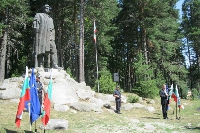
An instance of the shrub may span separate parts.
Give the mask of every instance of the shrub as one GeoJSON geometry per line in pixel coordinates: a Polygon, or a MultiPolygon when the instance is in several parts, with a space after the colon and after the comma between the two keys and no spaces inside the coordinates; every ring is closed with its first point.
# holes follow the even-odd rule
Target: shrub
{"type": "Polygon", "coordinates": [[[139,101],[139,97],[138,96],[128,95],[128,102],[133,103],[135,103],[139,101]]]}
{"type": "MultiPolygon", "coordinates": [[[[102,93],[108,94],[112,94],[115,89],[116,85],[115,81],[114,83],[113,80],[112,76],[110,72],[106,70],[102,71],[101,72],[99,82],[99,92],[102,93]]],[[[96,92],[98,88],[97,87],[97,83],[98,81],[96,80],[94,89],[96,92]]]]}
{"type": "Polygon", "coordinates": [[[194,100],[198,99],[199,95],[199,94],[197,90],[198,89],[192,89],[192,100],[194,100]]]}
{"type": "Polygon", "coordinates": [[[159,90],[156,85],[156,80],[149,80],[147,81],[141,81],[139,87],[138,87],[135,89],[137,94],[142,97],[147,98],[153,98],[158,95],[159,90]]]}

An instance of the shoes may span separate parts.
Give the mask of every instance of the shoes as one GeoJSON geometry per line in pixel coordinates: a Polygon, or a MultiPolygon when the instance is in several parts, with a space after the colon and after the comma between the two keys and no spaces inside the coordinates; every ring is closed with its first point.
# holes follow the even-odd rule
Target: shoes
{"type": "Polygon", "coordinates": [[[163,117],[163,119],[170,119],[167,117],[163,117]]]}
{"type": "Polygon", "coordinates": [[[119,112],[121,111],[115,111],[115,113],[119,114],[123,114],[119,112]]]}

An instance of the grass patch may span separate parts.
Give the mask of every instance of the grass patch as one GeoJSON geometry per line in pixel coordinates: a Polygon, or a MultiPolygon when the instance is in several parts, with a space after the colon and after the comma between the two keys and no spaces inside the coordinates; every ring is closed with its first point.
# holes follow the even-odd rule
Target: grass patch
{"type": "MultiPolygon", "coordinates": [[[[191,133],[195,133],[200,132],[200,110],[199,100],[192,101],[188,100],[181,99],[181,103],[185,106],[185,109],[177,112],[177,117],[180,117],[180,120],[176,119],[176,113],[175,102],[171,100],[170,109],[168,112],[168,117],[171,119],[167,120],[162,119],[161,107],[160,102],[160,98],[158,97],[154,99],[155,103],[154,105],[145,103],[142,103],[146,106],[152,106],[155,108],[155,112],[151,113],[144,109],[145,108],[137,109],[136,108],[126,111],[122,109],[122,114],[110,113],[111,112],[104,108],[104,113],[88,112],[82,112],[74,113],[70,110],[66,112],[61,112],[55,111],[52,107],[51,112],[51,117],[49,118],[56,119],[64,119],[68,120],[69,124],[67,131],[62,131],[58,130],[54,131],[46,131],[46,133],[96,133],[105,132],[103,133],[116,132],[127,132],[131,133],[140,132],[149,132],[152,128],[147,125],[152,125],[153,128],[157,128],[152,132],[158,132],[167,133],[175,131],[178,132],[191,133]],[[139,120],[139,123],[130,121],[133,119],[139,120]]],[[[30,128],[29,121],[28,122],[29,117],[27,112],[24,113],[23,116],[20,129],[17,129],[15,125],[15,117],[18,105],[18,103],[12,103],[7,100],[0,100],[0,133],[28,133],[30,128]]],[[[40,117],[37,121],[37,128],[39,132],[44,132],[38,127],[42,124],[40,117]]],[[[34,122],[32,126],[32,132],[35,128],[34,122]]]]}

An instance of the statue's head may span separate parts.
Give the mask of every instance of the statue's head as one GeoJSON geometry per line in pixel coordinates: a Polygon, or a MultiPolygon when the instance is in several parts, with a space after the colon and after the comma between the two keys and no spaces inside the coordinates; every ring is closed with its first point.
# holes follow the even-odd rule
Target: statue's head
{"type": "Polygon", "coordinates": [[[51,9],[51,7],[47,4],[46,3],[43,7],[43,9],[45,13],[49,13],[51,9]]]}

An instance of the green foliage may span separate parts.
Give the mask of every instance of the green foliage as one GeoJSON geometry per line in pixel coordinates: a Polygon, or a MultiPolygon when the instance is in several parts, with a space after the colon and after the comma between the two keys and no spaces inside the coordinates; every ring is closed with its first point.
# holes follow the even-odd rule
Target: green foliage
{"type": "Polygon", "coordinates": [[[183,89],[182,90],[182,98],[185,99],[187,98],[188,90],[187,88],[183,89]]]}
{"type": "Polygon", "coordinates": [[[128,102],[133,103],[135,103],[139,101],[139,97],[137,96],[132,95],[128,95],[128,102]]]}
{"type": "Polygon", "coordinates": [[[199,98],[199,94],[198,90],[194,88],[193,90],[192,88],[192,100],[195,100],[199,98]]]}
{"type": "Polygon", "coordinates": [[[76,79],[73,75],[71,69],[69,68],[68,67],[66,71],[67,73],[68,74],[69,74],[71,78],[76,79]]]}
{"type": "MultiPolygon", "coordinates": [[[[145,97],[154,97],[157,93],[157,87],[164,83],[177,82],[181,88],[186,88],[187,80],[187,71],[184,65],[184,60],[181,47],[183,48],[178,30],[180,26],[177,22],[178,18],[178,12],[174,7],[176,1],[169,0],[165,1],[153,0],[146,0],[142,1],[136,0],[113,1],[107,0],[96,0],[85,2],[84,25],[84,64],[85,80],[86,84],[92,87],[97,91],[96,68],[97,64],[99,68],[99,76],[100,92],[107,93],[112,93],[116,84],[112,80],[112,73],[117,72],[121,75],[119,83],[125,91],[129,91],[134,86],[138,94],[145,97]],[[94,46],[93,35],[93,22],[95,19],[97,30],[97,44],[94,46]],[[98,58],[98,64],[95,63],[98,58]]],[[[24,71],[25,66],[34,66],[34,62],[32,58],[33,44],[33,38],[32,23],[34,15],[38,12],[41,12],[41,8],[45,2],[44,0],[27,2],[27,0],[3,0],[0,6],[0,36],[4,34],[6,15],[6,10],[9,9],[8,13],[8,46],[6,67],[6,75],[13,76],[18,75],[24,71]]],[[[78,76],[79,66],[79,26],[81,22],[78,16],[80,16],[80,1],[64,0],[49,0],[48,3],[52,8],[51,15],[53,19],[56,32],[56,43],[60,65],[62,64],[64,68],[71,77],[78,76]]],[[[192,1],[186,1],[190,3],[185,8],[185,22],[183,26],[185,35],[191,44],[188,45],[196,48],[194,52],[199,50],[199,18],[198,20],[199,13],[198,9],[199,5],[197,1],[193,5],[192,1]],[[189,12],[193,9],[193,13],[189,12]]],[[[195,65],[190,69],[191,73],[191,84],[197,88],[199,71],[197,59],[195,65]]]]}
{"type": "Polygon", "coordinates": [[[156,85],[156,80],[149,80],[147,81],[141,81],[139,85],[138,84],[137,88],[135,88],[137,94],[142,97],[149,98],[153,98],[158,95],[158,92],[159,90],[156,85]]]}
{"type": "MultiPolygon", "coordinates": [[[[112,76],[110,72],[106,70],[102,71],[101,71],[99,82],[99,92],[102,93],[108,94],[112,94],[115,88],[116,84],[117,83],[113,82],[113,80],[112,76]]],[[[98,91],[97,83],[98,81],[96,80],[95,90],[98,91]]]]}
{"type": "Polygon", "coordinates": [[[12,73],[11,77],[17,77],[21,76],[21,73],[18,72],[18,70],[16,70],[12,73]]]}
{"type": "Polygon", "coordinates": [[[134,89],[139,96],[149,98],[154,98],[158,93],[158,91],[156,79],[153,79],[153,69],[149,67],[151,66],[149,65],[144,65],[144,59],[142,55],[143,54],[139,54],[137,60],[138,61],[134,63],[135,69],[136,70],[135,73],[137,74],[138,80],[137,78],[137,83],[134,89]]]}

